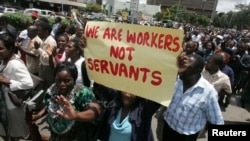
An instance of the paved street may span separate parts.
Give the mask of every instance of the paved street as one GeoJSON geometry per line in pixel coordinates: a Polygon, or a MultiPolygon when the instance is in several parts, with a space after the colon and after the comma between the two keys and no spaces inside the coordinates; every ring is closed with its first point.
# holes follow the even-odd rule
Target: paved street
{"type": "MultiPolygon", "coordinates": [[[[242,122],[246,122],[247,124],[247,121],[245,119],[250,117],[250,114],[246,109],[242,108],[241,109],[240,98],[238,95],[233,95],[232,99],[231,100],[231,104],[229,106],[226,110],[227,111],[222,111],[223,113],[224,118],[225,122],[225,124],[241,124],[242,122]]],[[[209,140],[207,138],[207,132],[201,136],[200,137],[198,140],[199,141],[205,141],[209,140]]]]}
{"type": "MultiPolygon", "coordinates": [[[[222,110],[225,122],[225,124],[235,124],[245,122],[247,123],[248,122],[244,120],[247,118],[250,118],[250,114],[246,109],[242,108],[241,109],[240,98],[238,95],[233,95],[231,101],[231,103],[226,110],[222,110]]],[[[207,132],[206,132],[202,134],[201,133],[198,140],[196,141],[208,141],[207,134],[207,132]]],[[[156,131],[156,127],[157,123],[155,117],[152,122],[153,127],[154,131],[156,131]]],[[[156,141],[158,141],[158,140],[155,136],[156,141]]]]}
{"type": "MultiPolygon", "coordinates": [[[[239,123],[246,122],[245,119],[250,117],[250,113],[245,109],[240,107],[240,101],[239,96],[235,95],[233,95],[231,100],[231,104],[229,106],[226,110],[222,110],[225,121],[226,124],[230,124],[235,123],[235,124],[239,123]]],[[[41,133],[47,135],[49,135],[48,126],[45,122],[43,118],[42,120],[40,120],[36,123],[39,125],[41,133]]],[[[152,121],[152,127],[154,131],[155,140],[158,141],[157,137],[156,136],[156,131],[157,121],[155,117],[155,115],[152,121]]],[[[201,134],[198,140],[199,141],[207,141],[207,132],[203,133],[205,134],[201,134]]],[[[1,138],[0,141],[3,141],[1,138]]],[[[22,140],[20,141],[24,141],[26,140],[22,140]]]]}

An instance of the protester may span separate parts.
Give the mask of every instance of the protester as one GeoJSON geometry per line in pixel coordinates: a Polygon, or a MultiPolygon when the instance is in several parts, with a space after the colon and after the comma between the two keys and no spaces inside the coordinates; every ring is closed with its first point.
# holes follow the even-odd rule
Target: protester
{"type": "Polygon", "coordinates": [[[57,43],[58,46],[55,48],[47,48],[47,50],[46,50],[50,58],[49,59],[51,64],[53,65],[60,62],[67,60],[66,57],[65,48],[69,41],[69,39],[67,35],[63,34],[62,34],[58,36],[57,43]]]}
{"type": "MultiPolygon", "coordinates": [[[[249,73],[248,73],[246,85],[244,86],[244,90],[242,95],[241,96],[242,107],[247,108],[245,109],[249,109],[250,107],[250,71],[249,69],[249,73]]],[[[250,121],[250,117],[245,120],[250,121]]]]}
{"type": "Polygon", "coordinates": [[[21,42],[26,39],[28,38],[28,33],[27,28],[29,27],[29,23],[28,20],[21,20],[20,23],[20,31],[18,32],[20,32],[17,37],[17,39],[20,43],[21,42]]]}
{"type": "Polygon", "coordinates": [[[66,30],[66,28],[69,26],[66,24],[61,22],[58,27],[58,29],[55,35],[55,39],[58,39],[59,36],[63,34],[67,35],[66,30]]]}
{"type": "Polygon", "coordinates": [[[210,41],[211,42],[207,42],[204,46],[205,49],[203,53],[204,53],[203,56],[203,61],[206,61],[208,56],[210,56],[214,55],[215,47],[214,43],[210,41]]]}
{"type": "Polygon", "coordinates": [[[192,54],[197,54],[201,56],[203,56],[203,52],[198,50],[199,45],[198,42],[193,41],[189,41],[186,43],[185,52],[187,55],[192,54]]]}
{"type": "Polygon", "coordinates": [[[115,97],[108,104],[102,119],[100,123],[100,127],[98,131],[97,137],[102,141],[118,141],[116,140],[123,141],[154,141],[153,136],[151,128],[151,122],[152,116],[159,107],[160,105],[156,103],[131,94],[132,93],[122,91],[121,93],[119,90],[115,97]]]}
{"type": "Polygon", "coordinates": [[[78,72],[78,77],[76,81],[78,83],[80,83],[84,85],[85,86],[89,87],[93,87],[93,81],[91,81],[88,75],[86,70],[83,70],[83,64],[85,67],[85,58],[83,57],[84,53],[84,49],[86,46],[86,38],[84,37],[81,39],[76,38],[69,41],[65,48],[66,58],[69,58],[66,60],[72,62],[76,65],[78,72]],[[85,73],[82,72],[84,71],[85,73]]]}
{"type": "Polygon", "coordinates": [[[6,34],[10,36],[15,39],[16,39],[17,35],[17,31],[15,27],[10,24],[7,16],[0,16],[0,35],[2,35],[6,34]]]}
{"type": "Polygon", "coordinates": [[[52,48],[52,49],[57,47],[57,44],[54,38],[50,35],[51,31],[51,27],[48,22],[40,21],[38,25],[38,35],[43,41],[42,45],[37,42],[34,43],[36,49],[38,49],[39,54],[40,58],[39,75],[44,81],[44,89],[46,89],[53,83],[54,83],[53,75],[54,69],[54,64],[51,64],[49,60],[49,55],[47,52],[47,48],[52,48]]]}
{"type": "Polygon", "coordinates": [[[16,45],[21,52],[26,54],[26,59],[25,57],[26,63],[26,65],[30,73],[34,74],[35,75],[39,75],[39,53],[37,48],[36,50],[34,43],[37,42],[38,44],[42,44],[42,41],[37,34],[38,30],[37,26],[31,25],[33,26],[29,26],[27,30],[28,32],[28,33],[29,40],[25,41],[29,43],[24,44],[26,43],[24,43],[16,45]]]}
{"type": "Polygon", "coordinates": [[[219,55],[221,55],[223,58],[223,64],[220,69],[220,70],[228,76],[230,80],[231,88],[234,84],[234,73],[231,67],[229,66],[228,65],[230,59],[230,55],[227,53],[222,51],[219,55]]]}
{"type": "Polygon", "coordinates": [[[186,55],[183,53],[177,58],[178,74],[178,78],[175,87],[174,94],[172,98],[171,102],[168,107],[164,114],[165,123],[163,131],[163,141],[195,141],[197,138],[199,133],[205,126],[207,122],[220,125],[224,124],[223,118],[217,98],[218,94],[212,85],[206,80],[205,80],[201,74],[204,64],[202,57],[196,54],[186,55]]]}
{"type": "Polygon", "coordinates": [[[55,83],[50,86],[46,93],[44,99],[45,105],[45,109],[43,109],[37,114],[33,116],[33,120],[37,120],[43,116],[47,113],[47,121],[49,125],[51,134],[50,141],[88,141],[92,140],[94,136],[94,132],[90,131],[89,127],[91,127],[91,121],[93,121],[100,116],[101,112],[101,107],[98,103],[94,102],[95,98],[93,92],[89,89],[82,85],[76,84],[76,80],[78,74],[76,66],[72,62],[64,62],[58,63],[55,69],[55,83]]]}
{"type": "Polygon", "coordinates": [[[198,50],[196,50],[194,41],[188,41],[186,44],[186,46],[185,50],[186,54],[193,54],[198,50]]]}
{"type": "Polygon", "coordinates": [[[65,28],[65,34],[70,38],[68,39],[72,39],[72,34],[73,36],[76,32],[76,28],[75,25],[70,25],[65,28]]]}
{"type": "Polygon", "coordinates": [[[29,129],[26,123],[25,118],[24,105],[19,106],[15,106],[11,100],[8,94],[9,91],[24,90],[33,88],[33,82],[31,77],[23,61],[14,53],[15,47],[15,39],[8,35],[0,35],[0,73],[1,71],[0,78],[0,84],[1,88],[0,93],[0,136],[6,141],[10,141],[8,140],[15,141],[27,137],[29,133],[29,129]]]}
{"type": "Polygon", "coordinates": [[[219,103],[220,105],[225,107],[225,109],[229,105],[232,92],[231,85],[230,81],[228,76],[220,71],[220,69],[223,64],[223,57],[220,55],[216,55],[218,54],[211,56],[210,55],[205,63],[205,68],[202,73],[203,77],[212,84],[218,93],[219,101],[219,103]],[[225,95],[227,96],[226,99],[225,103],[224,104],[224,99],[225,95]]]}
{"type": "Polygon", "coordinates": [[[78,39],[82,39],[84,35],[84,27],[81,25],[77,25],[76,29],[76,33],[71,36],[71,39],[77,38],[78,39]]]}
{"type": "Polygon", "coordinates": [[[33,24],[35,24],[35,23],[38,19],[39,15],[37,11],[33,11],[35,12],[32,12],[31,17],[33,21],[33,24]]]}
{"type": "Polygon", "coordinates": [[[232,57],[233,60],[232,61],[230,64],[230,65],[234,71],[235,75],[235,80],[234,93],[240,93],[243,89],[243,88],[247,81],[248,72],[250,68],[250,56],[247,52],[247,44],[244,42],[240,42],[242,41],[238,42],[236,46],[237,48],[237,50],[232,57]]]}
{"type": "Polygon", "coordinates": [[[58,31],[58,29],[61,23],[61,19],[62,21],[61,17],[56,17],[55,20],[55,22],[52,27],[51,35],[55,38],[55,36],[58,31]]]}

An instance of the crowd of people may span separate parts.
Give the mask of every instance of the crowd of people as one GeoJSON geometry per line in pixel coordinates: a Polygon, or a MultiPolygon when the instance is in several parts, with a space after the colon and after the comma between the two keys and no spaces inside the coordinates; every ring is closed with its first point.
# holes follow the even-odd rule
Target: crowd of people
{"type": "MultiPolygon", "coordinates": [[[[22,30],[18,32],[9,24],[7,18],[3,16],[0,19],[0,84],[1,88],[0,95],[0,136],[6,141],[14,141],[25,138],[31,140],[30,126],[25,119],[24,105],[18,106],[14,105],[8,96],[8,92],[23,89],[28,89],[34,87],[30,74],[36,75],[43,79],[42,89],[45,90],[44,97],[44,106],[38,111],[34,112],[30,120],[34,122],[47,115],[47,120],[50,130],[50,136],[48,137],[39,133],[37,138],[32,140],[39,141],[43,140],[58,141],[93,141],[97,140],[106,141],[154,141],[151,125],[152,115],[159,109],[161,105],[155,102],[140,97],[125,91],[121,91],[106,87],[91,80],[87,73],[85,64],[84,51],[87,42],[84,33],[84,24],[72,25],[66,25],[61,23],[61,19],[57,17],[54,24],[50,25],[47,18],[34,18],[34,22],[31,26],[26,24],[22,30]]],[[[162,141],[194,141],[198,139],[199,134],[208,124],[223,125],[224,122],[221,109],[228,107],[232,94],[241,94],[243,98],[242,103],[250,102],[247,98],[249,94],[250,82],[250,49],[249,45],[250,41],[249,35],[240,34],[226,30],[214,30],[198,27],[194,29],[188,29],[184,28],[183,45],[183,52],[178,56],[177,61],[178,74],[171,103],[165,109],[162,114],[163,120],[163,127],[161,137],[162,141]]]]}

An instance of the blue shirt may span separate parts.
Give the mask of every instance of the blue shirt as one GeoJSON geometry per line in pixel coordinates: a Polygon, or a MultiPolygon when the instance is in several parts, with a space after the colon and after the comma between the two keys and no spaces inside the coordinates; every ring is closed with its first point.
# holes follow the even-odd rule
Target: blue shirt
{"type": "Polygon", "coordinates": [[[202,77],[201,77],[195,85],[188,89],[183,93],[183,81],[179,79],[177,80],[175,88],[173,97],[170,104],[167,109],[164,113],[164,119],[172,129],[181,134],[190,135],[194,134],[198,132],[203,129],[208,121],[212,124],[222,125],[224,122],[223,118],[218,101],[218,93],[210,83],[202,77]]]}
{"type": "Polygon", "coordinates": [[[206,52],[204,52],[203,59],[203,61],[206,61],[209,56],[213,56],[214,55],[214,51],[210,51],[212,52],[209,52],[209,54],[206,54],[206,52]]]}
{"type": "Polygon", "coordinates": [[[234,72],[231,67],[230,67],[227,65],[226,65],[220,70],[227,75],[229,77],[231,85],[232,87],[234,84],[234,72]]]}
{"type": "Polygon", "coordinates": [[[109,141],[130,141],[131,139],[132,130],[132,126],[130,122],[129,123],[129,118],[128,114],[122,121],[120,121],[121,117],[121,113],[122,109],[121,107],[116,118],[112,124],[111,126],[111,130],[110,134],[109,141]]]}

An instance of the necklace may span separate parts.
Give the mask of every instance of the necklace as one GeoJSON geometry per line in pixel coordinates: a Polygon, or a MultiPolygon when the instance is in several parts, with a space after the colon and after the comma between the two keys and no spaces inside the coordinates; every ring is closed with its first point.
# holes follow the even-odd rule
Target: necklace
{"type": "MultiPolygon", "coordinates": [[[[50,96],[49,100],[48,111],[49,115],[53,118],[58,118],[58,116],[56,112],[58,110],[62,111],[63,113],[63,109],[56,101],[56,96],[58,96],[59,89],[57,88],[56,84],[54,84],[49,88],[48,93],[50,96]]],[[[64,95],[65,98],[69,101],[70,101],[71,104],[73,104],[75,100],[75,94],[82,90],[83,86],[81,85],[75,85],[74,87],[68,94],[64,95]]]]}
{"type": "MultiPolygon", "coordinates": [[[[73,120],[67,120],[61,117],[56,114],[56,111],[59,110],[63,112],[63,109],[55,100],[59,90],[55,84],[54,84],[49,88],[48,92],[51,97],[50,96],[50,101],[48,107],[48,114],[50,115],[48,118],[48,123],[50,124],[51,128],[55,133],[60,134],[64,134],[71,130],[75,123],[75,121],[73,120]]],[[[73,86],[75,87],[66,95],[64,97],[69,100],[71,104],[73,104],[75,100],[75,95],[78,91],[79,90],[77,86],[73,86]]]]}

